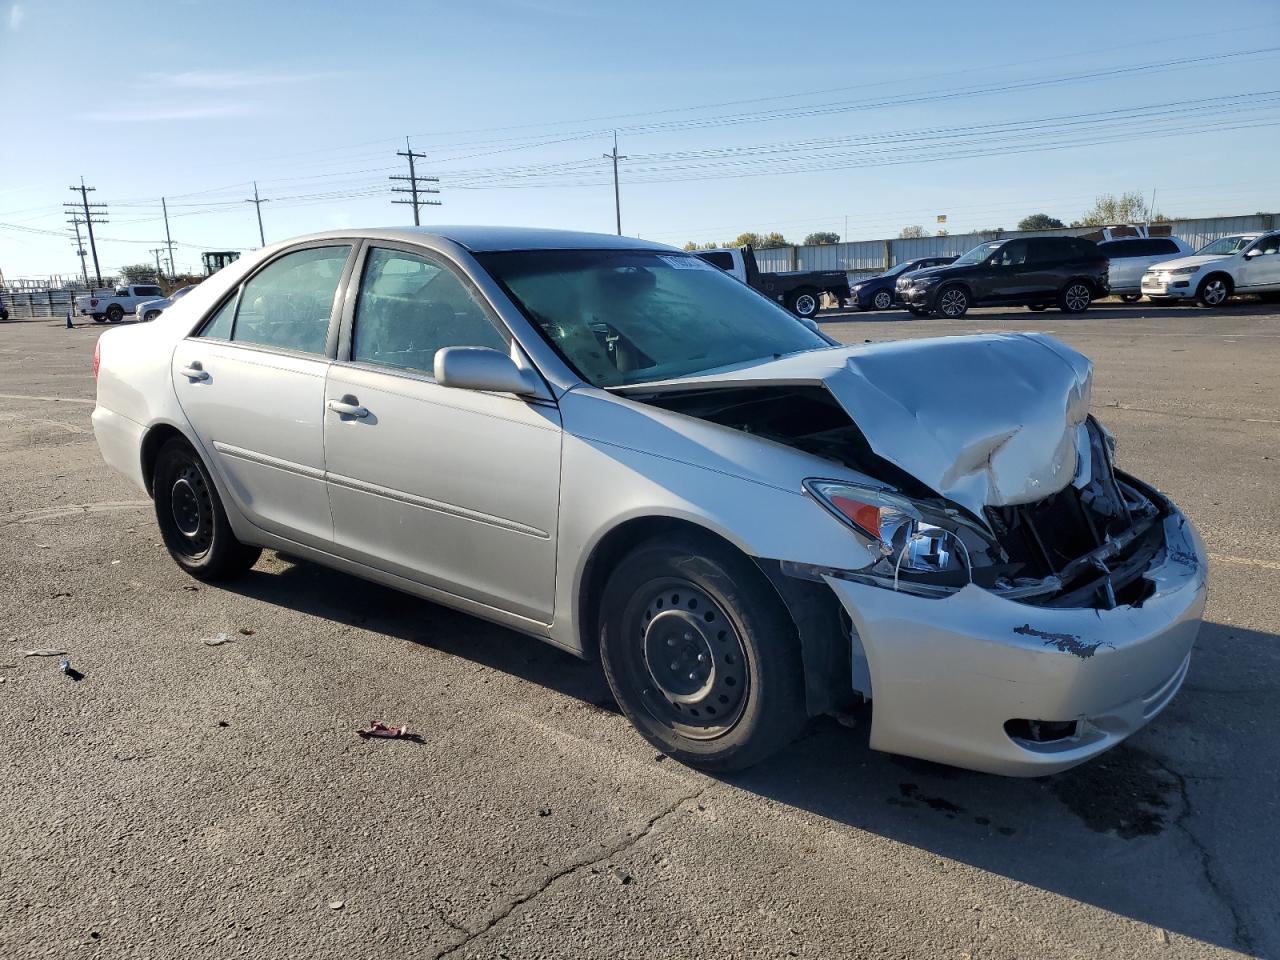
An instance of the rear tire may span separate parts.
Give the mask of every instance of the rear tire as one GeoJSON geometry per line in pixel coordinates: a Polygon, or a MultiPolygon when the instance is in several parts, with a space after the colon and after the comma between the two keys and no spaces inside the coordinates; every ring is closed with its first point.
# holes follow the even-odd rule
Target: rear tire
{"type": "Polygon", "coordinates": [[[261,548],[242,544],[235,537],[213,481],[198,455],[185,440],[173,439],[164,444],[157,455],[153,472],[152,486],[156,517],[164,542],[175,562],[190,575],[204,581],[228,579],[239,575],[251,568],[260,556],[261,548]]]}
{"type": "Polygon", "coordinates": [[[1058,298],[1058,307],[1062,312],[1075,314],[1086,312],[1092,300],[1092,291],[1086,282],[1074,280],[1067,283],[1060,292],[1058,298]]]}
{"type": "Polygon", "coordinates": [[[815,291],[808,289],[801,289],[790,294],[787,299],[787,307],[793,314],[802,319],[813,319],[820,307],[820,295],[815,291]]]}
{"type": "Polygon", "coordinates": [[[117,304],[112,304],[107,310],[105,314],[107,320],[112,323],[120,323],[124,316],[124,309],[117,304]]]}
{"type": "Polygon", "coordinates": [[[1196,300],[1202,307],[1217,308],[1225,305],[1232,293],[1232,285],[1229,277],[1223,274],[1212,274],[1204,278],[1197,289],[1196,300]]]}
{"type": "Polygon", "coordinates": [[[1123,302],[1129,304],[1139,302],[1142,298],[1142,294],[1123,294],[1118,298],[1123,302]]]}
{"type": "Polygon", "coordinates": [[[92,318],[95,323],[104,323],[105,319],[104,315],[100,314],[92,314],[92,318]]]}
{"type": "Polygon", "coordinates": [[[707,538],[683,535],[641,544],[617,564],[605,588],[601,603],[600,650],[606,679],[624,713],[648,743],[681,762],[704,769],[722,771],[741,769],[761,761],[793,740],[807,724],[804,677],[795,628],[771,585],[751,561],[726,545],[707,538]]]}

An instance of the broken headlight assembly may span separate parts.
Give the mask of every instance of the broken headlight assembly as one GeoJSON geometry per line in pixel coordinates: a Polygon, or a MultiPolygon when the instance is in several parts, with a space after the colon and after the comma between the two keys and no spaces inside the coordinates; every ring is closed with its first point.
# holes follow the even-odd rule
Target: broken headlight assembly
{"type": "Polygon", "coordinates": [[[963,522],[951,511],[940,512],[937,506],[912,500],[889,488],[865,486],[844,481],[809,479],[803,482],[804,490],[838,520],[867,542],[878,556],[872,563],[856,570],[831,571],[835,576],[868,581],[897,590],[932,596],[947,595],[973,581],[975,560],[986,561],[989,552],[999,551],[989,537],[963,522]]]}

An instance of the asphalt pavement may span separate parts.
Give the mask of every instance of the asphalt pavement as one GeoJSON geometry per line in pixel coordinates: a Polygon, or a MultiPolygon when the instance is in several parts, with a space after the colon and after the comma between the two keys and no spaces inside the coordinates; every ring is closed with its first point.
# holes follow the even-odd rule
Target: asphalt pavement
{"type": "Polygon", "coordinates": [[[0,325],[0,957],[299,958],[580,957],[1038,958],[1280,956],[1280,697],[1280,312],[1245,303],[1218,312],[1101,305],[1083,316],[985,309],[957,321],[911,320],[905,313],[823,316],[823,329],[847,342],[1015,329],[1050,331],[1096,361],[1095,411],[1117,437],[1119,465],[1170,493],[1198,526],[1211,552],[1210,604],[1186,686],[1167,711],[1125,745],[1080,769],[1038,781],[999,778],[870,752],[864,731],[824,721],[777,759],[741,775],[709,777],[654,754],[617,711],[596,665],[427,602],[268,552],[244,580],[208,587],[182,574],[164,552],[146,497],[104,467],[91,434],[93,323],[67,331],[57,319],[0,325]],[[411,729],[414,739],[362,741],[354,732],[375,718],[411,729]],[[22,655],[39,649],[64,651],[79,679],[59,671],[60,657],[22,655]]]}

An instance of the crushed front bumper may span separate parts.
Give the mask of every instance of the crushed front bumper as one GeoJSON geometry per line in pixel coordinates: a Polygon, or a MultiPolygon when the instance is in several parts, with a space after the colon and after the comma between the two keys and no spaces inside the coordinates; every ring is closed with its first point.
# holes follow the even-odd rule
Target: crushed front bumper
{"type": "Polygon", "coordinates": [[[869,675],[872,704],[871,748],[1002,775],[1037,776],[1061,771],[1096,756],[1136,731],[1166,706],[1183,683],[1205,605],[1207,562],[1203,544],[1188,521],[1176,510],[1164,520],[1165,547],[1157,553],[1145,575],[1155,590],[1140,606],[1122,606],[1111,610],[1035,606],[1006,599],[972,584],[943,599],[931,599],[829,576],[825,578],[854,625],[854,674],[869,675]],[[1074,735],[1046,743],[1018,738],[1005,731],[1007,721],[1076,722],[1074,735]]]}

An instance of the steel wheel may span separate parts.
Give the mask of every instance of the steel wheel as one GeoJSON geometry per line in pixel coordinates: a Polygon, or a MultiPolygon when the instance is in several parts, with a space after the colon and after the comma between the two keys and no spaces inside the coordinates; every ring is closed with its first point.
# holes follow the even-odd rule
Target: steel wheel
{"type": "Polygon", "coordinates": [[[1214,276],[1206,279],[1201,285],[1198,296],[1199,301],[1206,306],[1213,307],[1221,306],[1230,297],[1230,290],[1225,279],[1220,276],[1214,276]]]}
{"type": "Polygon", "coordinates": [[[809,293],[801,293],[793,300],[793,311],[799,316],[805,318],[813,316],[818,310],[819,305],[817,297],[813,294],[809,293]]]}
{"type": "Polygon", "coordinates": [[[892,303],[892,296],[887,290],[881,290],[874,295],[872,303],[874,308],[878,310],[884,310],[889,308],[892,303]]]}
{"type": "Polygon", "coordinates": [[[207,554],[213,540],[213,503],[204,477],[193,464],[187,464],[175,476],[169,491],[170,511],[176,529],[183,539],[178,542],[187,548],[183,551],[192,559],[198,559],[207,554]]]}
{"type": "Polygon", "coordinates": [[[732,621],[710,596],[688,581],[673,578],[651,583],[647,589],[636,653],[642,658],[647,680],[643,693],[646,709],[660,723],[667,724],[691,739],[708,739],[720,735],[736,721],[744,705],[750,682],[745,651],[732,621]]]}
{"type": "Polygon", "coordinates": [[[957,286],[943,290],[939,296],[938,305],[938,311],[942,316],[952,318],[960,317],[966,313],[969,305],[968,297],[965,291],[957,286]]]}
{"type": "Polygon", "coordinates": [[[1089,287],[1081,282],[1075,282],[1068,285],[1063,291],[1061,298],[1061,308],[1068,312],[1076,313],[1085,311],[1090,304],[1092,297],[1089,287]]]}

